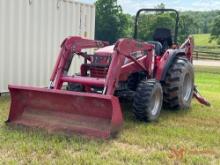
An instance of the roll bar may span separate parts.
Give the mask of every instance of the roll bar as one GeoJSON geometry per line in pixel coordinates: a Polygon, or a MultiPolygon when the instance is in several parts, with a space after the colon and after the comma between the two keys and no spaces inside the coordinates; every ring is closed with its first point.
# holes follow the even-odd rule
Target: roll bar
{"type": "Polygon", "coordinates": [[[140,15],[141,12],[154,12],[152,11],[159,12],[174,12],[176,15],[176,22],[175,26],[174,39],[174,43],[177,43],[178,27],[179,19],[179,14],[177,10],[173,9],[156,9],[145,8],[138,10],[138,12],[136,13],[135,22],[134,30],[134,34],[133,38],[136,39],[137,39],[138,29],[138,19],[140,15]]]}

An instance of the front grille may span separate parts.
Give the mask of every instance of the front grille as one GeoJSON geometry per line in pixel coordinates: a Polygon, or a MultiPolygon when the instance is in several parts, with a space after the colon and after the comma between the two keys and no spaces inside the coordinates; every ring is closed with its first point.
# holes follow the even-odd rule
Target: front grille
{"type": "Polygon", "coordinates": [[[104,67],[91,67],[90,70],[91,77],[104,78],[106,77],[108,70],[108,68],[104,67]]]}

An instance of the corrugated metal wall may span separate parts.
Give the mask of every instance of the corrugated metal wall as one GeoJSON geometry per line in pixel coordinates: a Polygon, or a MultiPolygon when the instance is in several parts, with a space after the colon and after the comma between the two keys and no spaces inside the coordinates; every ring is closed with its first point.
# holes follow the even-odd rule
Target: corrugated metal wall
{"type": "MultiPolygon", "coordinates": [[[[0,0],[0,92],[8,92],[7,88],[8,84],[44,86],[48,85],[50,75],[58,53],[62,40],[66,37],[73,35],[78,35],[85,36],[92,39],[94,38],[95,16],[95,6],[72,1],[70,0],[0,0]]],[[[74,70],[78,71],[80,58],[74,61],[74,70]]]]}

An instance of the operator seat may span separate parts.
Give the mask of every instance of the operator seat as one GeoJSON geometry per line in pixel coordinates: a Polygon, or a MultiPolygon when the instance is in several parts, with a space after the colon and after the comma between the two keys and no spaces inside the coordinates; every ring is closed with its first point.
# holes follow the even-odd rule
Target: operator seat
{"type": "Polygon", "coordinates": [[[157,42],[161,43],[162,47],[161,54],[165,52],[167,49],[171,47],[173,43],[172,40],[171,30],[166,28],[157,28],[153,34],[153,40],[157,42]]]}

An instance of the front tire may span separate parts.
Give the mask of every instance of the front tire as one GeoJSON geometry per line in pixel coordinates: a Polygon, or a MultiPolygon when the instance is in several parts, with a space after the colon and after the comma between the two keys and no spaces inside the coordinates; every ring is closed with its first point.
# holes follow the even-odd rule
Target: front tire
{"type": "Polygon", "coordinates": [[[193,97],[194,81],[194,72],[192,64],[185,58],[181,57],[178,57],[174,62],[168,71],[168,72],[165,79],[165,83],[163,87],[164,95],[164,103],[165,107],[173,109],[186,109],[190,107],[192,98],[193,97]]]}
{"type": "Polygon", "coordinates": [[[137,88],[134,98],[133,106],[133,110],[134,114],[138,120],[145,121],[154,121],[159,117],[162,105],[163,99],[163,94],[161,85],[158,81],[154,79],[149,79],[151,80],[145,80],[140,82],[137,88]]]}
{"type": "Polygon", "coordinates": [[[138,73],[134,73],[129,76],[127,82],[127,86],[129,90],[136,91],[138,85],[142,80],[146,79],[146,74],[142,72],[136,72],[138,73]]]}

